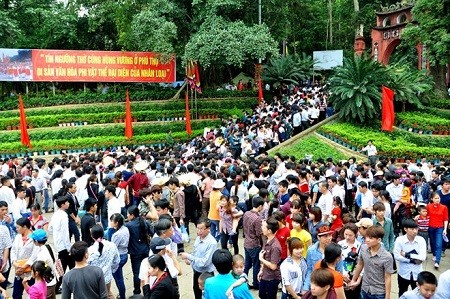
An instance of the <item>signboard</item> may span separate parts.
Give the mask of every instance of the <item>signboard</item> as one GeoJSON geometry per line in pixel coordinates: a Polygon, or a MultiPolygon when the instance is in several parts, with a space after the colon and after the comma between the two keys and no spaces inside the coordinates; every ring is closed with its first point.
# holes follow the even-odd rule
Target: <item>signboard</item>
{"type": "Polygon", "coordinates": [[[160,61],[157,53],[147,52],[94,51],[70,50],[44,50],[0,49],[0,81],[38,81],[42,82],[46,81],[65,82],[144,82],[155,83],[172,82],[176,81],[175,66],[175,57],[169,62],[164,64],[160,61]]]}
{"type": "Polygon", "coordinates": [[[314,51],[313,54],[313,60],[315,61],[314,68],[316,70],[328,70],[343,65],[343,50],[331,50],[327,51],[314,51]]]}

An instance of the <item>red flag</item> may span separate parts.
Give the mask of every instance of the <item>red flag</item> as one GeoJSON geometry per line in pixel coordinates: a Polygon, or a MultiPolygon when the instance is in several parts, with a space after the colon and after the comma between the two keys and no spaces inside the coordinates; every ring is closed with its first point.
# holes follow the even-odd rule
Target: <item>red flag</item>
{"type": "Polygon", "coordinates": [[[199,72],[199,68],[197,63],[195,61],[194,67],[195,75],[196,79],[195,77],[195,83],[197,92],[202,93],[200,79],[199,72]]]}
{"type": "Polygon", "coordinates": [[[388,88],[383,85],[382,88],[382,125],[381,130],[387,131],[391,132],[393,130],[394,120],[395,122],[394,101],[394,91],[388,88]]]}
{"type": "Polygon", "coordinates": [[[19,105],[20,121],[21,139],[21,143],[26,146],[30,148],[32,148],[27,130],[26,116],[24,107],[21,94],[19,94],[19,105]]]}
{"type": "Polygon", "coordinates": [[[186,90],[185,97],[185,102],[186,106],[185,110],[186,124],[186,131],[188,135],[190,135],[192,134],[191,123],[190,115],[189,104],[189,100],[188,93],[186,90]]]}
{"type": "Polygon", "coordinates": [[[129,95],[128,90],[127,88],[126,95],[126,106],[125,125],[125,137],[131,139],[133,136],[132,122],[131,107],[129,95]]]}
{"type": "Polygon", "coordinates": [[[262,82],[261,78],[259,78],[258,83],[258,103],[261,103],[264,99],[263,95],[262,82]]]}

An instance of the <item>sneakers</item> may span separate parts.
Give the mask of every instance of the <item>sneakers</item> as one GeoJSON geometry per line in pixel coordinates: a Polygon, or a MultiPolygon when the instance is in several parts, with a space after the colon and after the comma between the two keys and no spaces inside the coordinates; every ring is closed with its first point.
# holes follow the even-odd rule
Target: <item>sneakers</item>
{"type": "Polygon", "coordinates": [[[433,263],[434,262],[436,261],[436,257],[434,255],[432,258],[433,263]]]}
{"type": "Polygon", "coordinates": [[[436,263],[435,262],[434,267],[437,271],[439,269],[439,265],[440,264],[436,263]]]}

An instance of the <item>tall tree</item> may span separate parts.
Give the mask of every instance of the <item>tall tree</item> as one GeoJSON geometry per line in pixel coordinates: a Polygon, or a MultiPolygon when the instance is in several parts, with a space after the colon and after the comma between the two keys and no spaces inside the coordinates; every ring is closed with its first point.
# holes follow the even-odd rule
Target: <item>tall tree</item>
{"type": "Polygon", "coordinates": [[[440,96],[444,97],[446,93],[446,64],[450,63],[450,0],[417,0],[413,9],[413,18],[418,22],[409,24],[403,32],[402,37],[405,41],[409,42],[412,47],[419,43],[423,44],[426,49],[425,54],[431,65],[430,69],[435,81],[435,90],[440,96]]]}

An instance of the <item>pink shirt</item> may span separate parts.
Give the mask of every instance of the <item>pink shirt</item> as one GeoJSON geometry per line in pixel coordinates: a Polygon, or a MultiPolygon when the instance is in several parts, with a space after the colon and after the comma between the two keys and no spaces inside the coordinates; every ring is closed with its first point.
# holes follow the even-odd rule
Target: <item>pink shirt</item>
{"type": "Polygon", "coordinates": [[[47,286],[46,282],[42,280],[42,281],[37,282],[29,288],[27,292],[29,296],[30,299],[46,299],[47,293],[47,286]]]}

